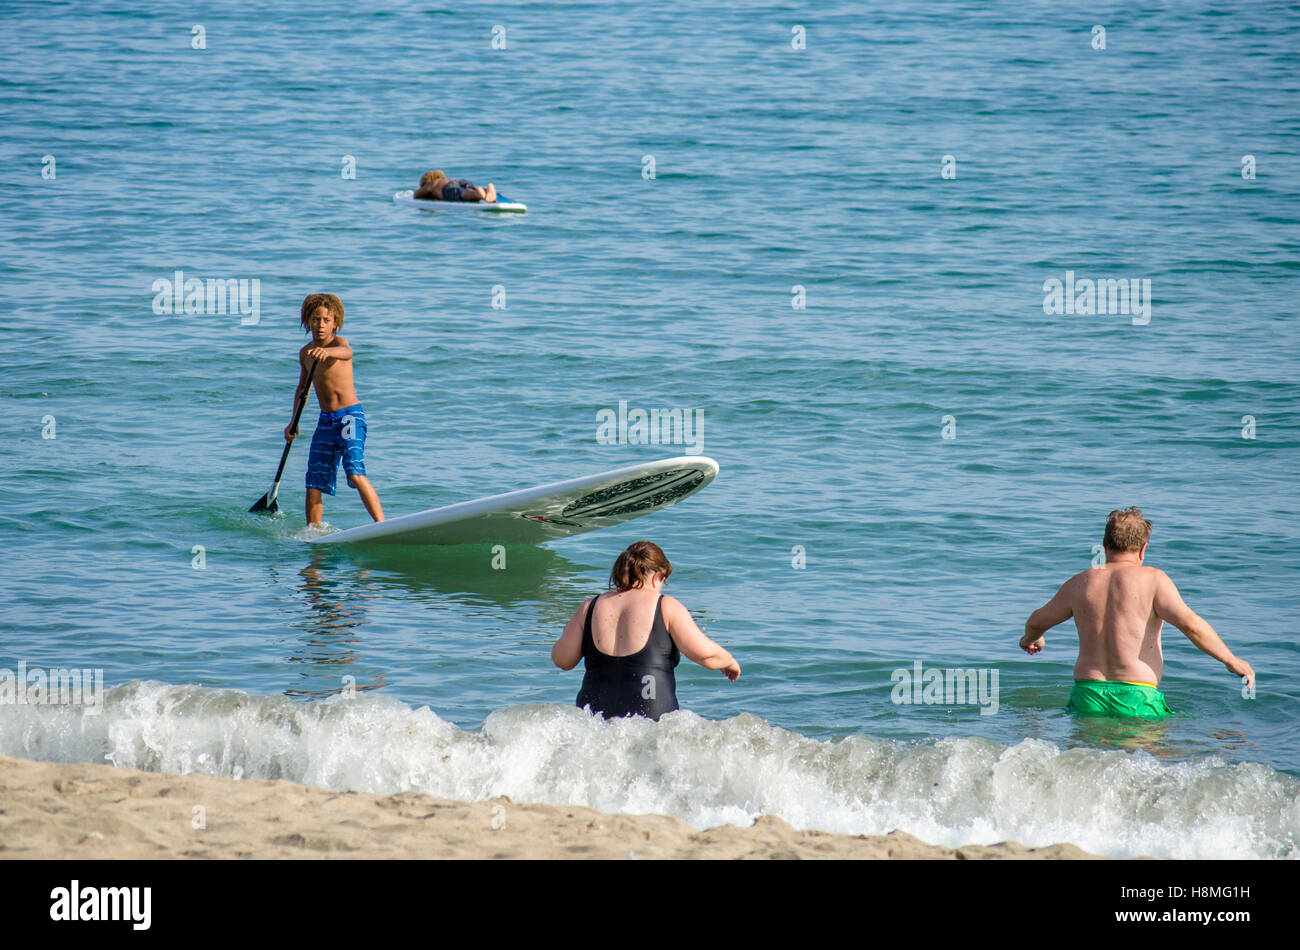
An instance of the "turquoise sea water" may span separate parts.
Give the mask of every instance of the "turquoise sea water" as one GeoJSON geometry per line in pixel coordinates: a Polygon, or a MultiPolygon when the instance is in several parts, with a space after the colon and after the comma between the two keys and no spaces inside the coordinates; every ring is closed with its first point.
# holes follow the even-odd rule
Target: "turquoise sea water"
{"type": "MultiPolygon", "coordinates": [[[[677,814],[704,825],[774,810],[804,828],[910,830],[929,840],[1071,840],[1098,852],[1295,857],[1300,836],[1299,652],[1293,622],[1300,605],[1300,427],[1295,288],[1300,269],[1300,14],[1286,4],[1133,6],[1056,4],[635,6],[499,4],[452,13],[408,3],[322,15],[275,1],[247,11],[17,3],[0,6],[0,344],[7,356],[0,389],[6,464],[0,470],[0,667],[100,667],[113,692],[102,720],[53,709],[0,707],[0,753],[291,778],[382,790],[413,786],[469,798],[493,794],[677,814]],[[623,527],[509,553],[504,572],[481,550],[318,550],[301,542],[306,438],[291,453],[277,520],[245,513],[270,483],[290,409],[300,300],[316,290],[341,296],[369,427],[366,466],[390,516],[695,450],[717,459],[722,473],[700,496],[623,527]],[[1155,726],[1116,728],[1065,714],[1076,638],[1066,623],[1034,659],[1015,648],[1026,616],[1093,558],[1109,509],[1140,504],[1156,525],[1148,557],[1259,674],[1257,696],[1168,627],[1164,688],[1179,716],[1155,726]],[[745,667],[738,684],[684,662],[677,692],[693,715],[643,734],[570,717],[581,674],[552,668],[548,649],[575,606],[601,587],[616,553],[643,536],[662,544],[676,567],[668,588],[745,667]],[[527,216],[420,214],[390,201],[431,167],[496,185],[530,207],[527,216]],[[891,674],[923,667],[998,670],[999,707],[894,704],[891,674]],[[599,445],[596,413],[627,405],[703,412],[703,445],[599,445]],[[232,314],[155,313],[153,282],[183,275],[260,281],[256,324],[232,314]],[[1044,311],[1044,281],[1088,278],[1150,281],[1150,319],[1044,311]],[[1033,825],[1001,791],[1041,779],[1059,790],[1059,822],[1033,825]],[[416,778],[447,742],[491,764],[416,778]],[[314,716],[308,749],[257,737],[314,716]],[[1110,788],[1134,825],[1081,806],[1110,788]],[[632,772],[562,781],[614,756],[632,772]],[[432,717],[439,738],[412,739],[411,717],[432,717]],[[363,692],[352,708],[330,698],[348,681],[363,692]],[[385,752],[368,739],[383,728],[402,733],[385,752]],[[715,804],[677,801],[683,784],[715,804]],[[401,760],[384,779],[369,757],[401,760]]],[[[347,527],[366,517],[342,479],[326,518],[347,527]]]]}

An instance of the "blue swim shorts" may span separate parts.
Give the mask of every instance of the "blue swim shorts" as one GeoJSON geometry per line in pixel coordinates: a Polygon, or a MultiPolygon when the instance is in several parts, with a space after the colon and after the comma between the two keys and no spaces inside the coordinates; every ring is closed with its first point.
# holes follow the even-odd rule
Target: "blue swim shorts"
{"type": "Polygon", "coordinates": [[[318,490],[326,494],[335,495],[337,470],[341,460],[346,475],[365,475],[364,458],[364,445],[366,433],[366,424],[362,405],[356,404],[331,412],[321,412],[312,438],[306,475],[306,488],[318,490]]]}

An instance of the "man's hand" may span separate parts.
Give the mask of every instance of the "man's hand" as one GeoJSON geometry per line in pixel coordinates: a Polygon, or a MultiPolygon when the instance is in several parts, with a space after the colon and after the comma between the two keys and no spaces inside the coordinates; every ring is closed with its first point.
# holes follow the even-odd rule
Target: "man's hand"
{"type": "Polygon", "coordinates": [[[312,348],[307,351],[307,355],[318,361],[323,361],[330,358],[330,354],[327,348],[318,346],[312,348]]]}
{"type": "Polygon", "coordinates": [[[1245,677],[1248,683],[1253,683],[1255,678],[1255,674],[1251,666],[1246,662],[1234,656],[1231,660],[1227,661],[1225,665],[1229,671],[1238,676],[1245,677]]]}
{"type": "Polygon", "coordinates": [[[296,426],[292,423],[285,427],[284,432],[284,437],[287,443],[294,440],[298,433],[296,426]]]}
{"type": "Polygon", "coordinates": [[[735,682],[741,674],[741,668],[739,664],[733,660],[729,665],[722,668],[721,671],[730,681],[735,682]]]}
{"type": "Polygon", "coordinates": [[[1031,634],[1025,633],[1019,641],[1020,648],[1032,656],[1043,650],[1045,643],[1044,636],[1040,635],[1031,640],[1031,634]]]}

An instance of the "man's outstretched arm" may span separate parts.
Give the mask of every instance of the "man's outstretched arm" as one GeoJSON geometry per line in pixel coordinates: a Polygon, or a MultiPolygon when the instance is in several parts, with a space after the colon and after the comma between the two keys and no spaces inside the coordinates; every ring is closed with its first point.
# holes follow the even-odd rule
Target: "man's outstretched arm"
{"type": "Polygon", "coordinates": [[[1223,663],[1229,671],[1253,682],[1255,674],[1249,664],[1235,656],[1218,635],[1212,626],[1185,604],[1172,580],[1162,571],[1158,571],[1157,587],[1153,605],[1158,618],[1179,628],[1198,649],[1223,663]]]}
{"type": "Polygon", "coordinates": [[[1046,631],[1072,617],[1069,589],[1073,581],[1072,579],[1063,583],[1052,599],[1046,604],[1032,613],[1026,622],[1024,634],[1019,642],[1019,647],[1031,655],[1041,652],[1044,646],[1044,635],[1046,631]]]}

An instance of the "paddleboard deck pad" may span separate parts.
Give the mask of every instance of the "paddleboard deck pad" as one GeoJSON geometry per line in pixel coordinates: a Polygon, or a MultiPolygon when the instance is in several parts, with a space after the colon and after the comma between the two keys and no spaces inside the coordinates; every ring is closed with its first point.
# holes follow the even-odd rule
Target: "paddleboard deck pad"
{"type": "Polygon", "coordinates": [[[442,507],[360,526],[310,539],[313,544],[361,543],[427,545],[496,544],[537,544],[614,525],[666,508],[698,492],[712,481],[719,470],[716,461],[702,456],[683,456],[640,464],[588,476],[442,507]]]}
{"type": "Polygon", "coordinates": [[[505,213],[525,213],[528,209],[524,203],[512,201],[499,194],[496,202],[443,201],[439,200],[415,199],[412,190],[395,192],[392,200],[396,203],[429,211],[459,211],[463,210],[505,213]]]}

